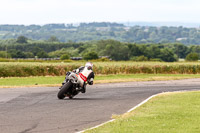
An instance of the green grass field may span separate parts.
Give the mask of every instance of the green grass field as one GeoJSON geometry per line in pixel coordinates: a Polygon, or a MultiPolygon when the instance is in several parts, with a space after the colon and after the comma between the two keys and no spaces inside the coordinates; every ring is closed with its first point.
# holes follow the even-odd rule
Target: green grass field
{"type": "Polygon", "coordinates": [[[194,92],[180,92],[160,94],[159,96],[155,97],[149,101],[133,111],[119,116],[115,116],[116,120],[110,123],[108,123],[98,128],[87,131],[85,133],[199,133],[200,131],[200,91],[194,92]]]}
{"type": "MultiPolygon", "coordinates": [[[[118,74],[116,75],[97,75],[94,82],[97,83],[107,83],[120,82],[139,81],[147,81],[164,80],[175,80],[179,79],[196,78],[200,78],[200,75],[195,74],[118,74]]],[[[36,77],[18,77],[4,78],[0,78],[0,87],[4,87],[23,86],[60,86],[65,77],[63,76],[40,76],[36,77]]]]}

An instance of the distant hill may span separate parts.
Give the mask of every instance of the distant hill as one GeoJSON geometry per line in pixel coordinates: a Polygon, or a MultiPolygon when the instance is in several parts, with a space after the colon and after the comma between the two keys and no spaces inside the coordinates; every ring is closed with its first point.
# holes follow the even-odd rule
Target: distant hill
{"type": "Polygon", "coordinates": [[[188,28],[198,28],[200,27],[200,23],[191,23],[177,22],[124,22],[122,23],[126,26],[150,26],[159,27],[164,26],[173,27],[171,26],[175,27],[179,27],[180,26],[188,28]]]}
{"type": "Polygon", "coordinates": [[[81,42],[95,40],[101,40],[112,39],[124,42],[148,43],[165,43],[180,42],[186,44],[200,44],[200,30],[196,24],[191,24],[171,23],[158,23],[136,22],[118,23],[100,22],[102,23],[95,22],[90,23],[81,23],[77,25],[73,24],[57,24],[35,25],[27,25],[29,26],[21,25],[0,25],[0,39],[5,39],[16,38],[21,35],[34,40],[48,40],[52,36],[56,36],[60,42],[66,42],[71,41],[76,42],[81,42]],[[186,28],[190,26],[195,28],[186,28]],[[169,25],[167,26],[161,26],[163,25],[169,25]],[[185,26],[178,26],[183,25],[185,26]]]}

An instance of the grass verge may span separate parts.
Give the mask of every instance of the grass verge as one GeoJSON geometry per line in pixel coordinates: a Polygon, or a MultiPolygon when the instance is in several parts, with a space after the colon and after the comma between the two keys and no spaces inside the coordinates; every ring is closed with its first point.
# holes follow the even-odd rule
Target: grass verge
{"type": "Polygon", "coordinates": [[[93,129],[85,132],[88,133],[119,133],[154,133],[158,132],[167,133],[191,133],[196,132],[194,133],[200,132],[200,125],[199,127],[200,119],[200,93],[199,91],[193,92],[182,92],[168,93],[160,94],[159,96],[155,97],[149,101],[133,111],[119,116],[115,116],[116,120],[112,122],[106,124],[98,128],[93,129]]]}
{"type": "MultiPolygon", "coordinates": [[[[143,81],[168,80],[189,79],[187,78],[200,78],[200,75],[194,74],[196,75],[190,74],[119,74],[115,75],[97,75],[95,78],[95,83],[105,83],[124,82],[139,81],[143,81]]],[[[29,86],[33,86],[31,87],[38,86],[60,86],[63,80],[64,80],[64,76],[48,76],[42,77],[44,76],[40,76],[38,77],[18,77],[4,78],[0,78],[0,87],[10,87],[29,86]]]]}

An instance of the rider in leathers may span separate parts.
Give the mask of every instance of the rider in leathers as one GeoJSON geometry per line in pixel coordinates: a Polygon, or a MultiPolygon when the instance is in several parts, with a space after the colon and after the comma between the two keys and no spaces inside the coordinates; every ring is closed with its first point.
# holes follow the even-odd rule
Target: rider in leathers
{"type": "MultiPolygon", "coordinates": [[[[92,71],[93,67],[93,64],[90,62],[88,62],[84,65],[86,66],[82,66],[72,71],[78,74],[83,72],[85,69],[90,70],[91,70],[91,72],[84,75],[85,76],[87,77],[87,82],[89,85],[93,85],[93,81],[95,76],[94,72],[92,71]]],[[[82,88],[81,86],[81,92],[84,93],[86,92],[86,85],[85,82],[82,88]]],[[[67,76],[70,75],[70,72],[67,72],[66,74],[67,76]]],[[[66,81],[65,81],[61,84],[64,85],[66,81]]]]}

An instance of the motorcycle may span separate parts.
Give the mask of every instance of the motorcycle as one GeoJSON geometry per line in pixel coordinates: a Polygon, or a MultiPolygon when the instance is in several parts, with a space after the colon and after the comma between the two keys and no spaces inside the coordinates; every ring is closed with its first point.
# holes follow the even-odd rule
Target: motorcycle
{"type": "Polygon", "coordinates": [[[65,81],[64,81],[62,86],[61,86],[60,90],[57,95],[58,99],[64,99],[65,97],[69,97],[69,99],[71,99],[80,92],[82,91],[83,87],[86,87],[87,83],[87,77],[86,77],[81,73],[78,74],[74,72],[68,72],[66,75],[65,81]]]}

